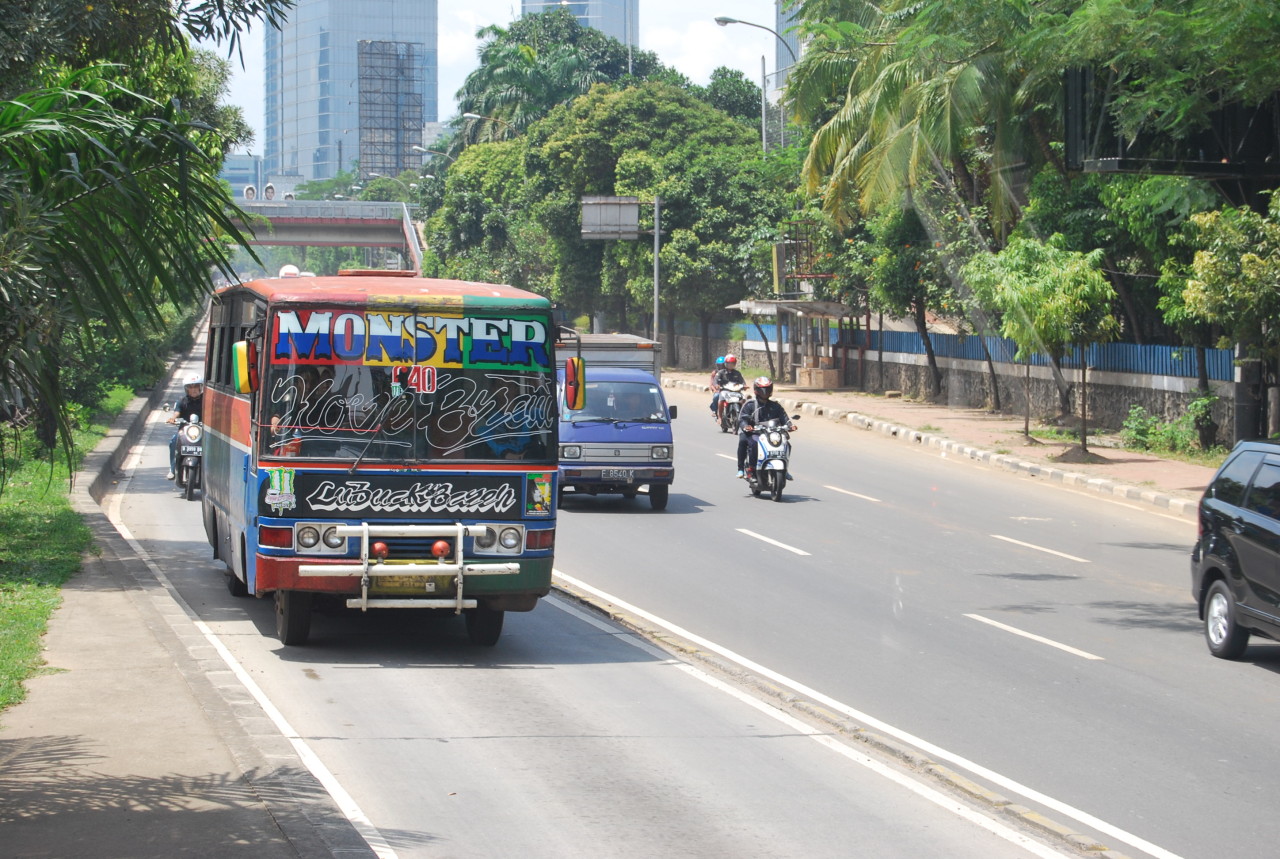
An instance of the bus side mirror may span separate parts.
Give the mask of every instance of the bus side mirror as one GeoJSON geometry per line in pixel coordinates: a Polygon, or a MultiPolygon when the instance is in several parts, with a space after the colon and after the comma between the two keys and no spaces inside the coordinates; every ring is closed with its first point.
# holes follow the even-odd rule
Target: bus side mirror
{"type": "Polygon", "coordinates": [[[565,405],[568,410],[574,411],[583,409],[586,405],[585,372],[584,360],[580,357],[569,357],[565,363],[565,405]]]}
{"type": "Polygon", "coordinates": [[[257,351],[256,344],[251,341],[240,341],[232,344],[233,360],[233,376],[234,386],[237,393],[245,394],[255,392],[259,386],[259,380],[257,364],[257,351]]]}

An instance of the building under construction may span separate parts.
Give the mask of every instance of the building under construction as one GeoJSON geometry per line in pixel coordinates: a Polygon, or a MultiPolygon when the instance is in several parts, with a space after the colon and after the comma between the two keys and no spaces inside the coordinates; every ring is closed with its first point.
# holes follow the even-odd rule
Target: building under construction
{"type": "Polygon", "coordinates": [[[393,177],[419,163],[422,159],[411,147],[421,146],[424,117],[424,80],[420,43],[363,40],[358,43],[357,64],[359,100],[359,157],[361,179],[376,174],[393,177]]]}

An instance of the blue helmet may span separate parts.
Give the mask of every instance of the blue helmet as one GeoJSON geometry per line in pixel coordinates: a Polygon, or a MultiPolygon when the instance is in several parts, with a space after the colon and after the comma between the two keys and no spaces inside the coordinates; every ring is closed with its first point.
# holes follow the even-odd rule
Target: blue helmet
{"type": "Polygon", "coordinates": [[[715,364],[719,365],[723,365],[724,361],[724,357],[722,356],[717,356],[715,364]]]}

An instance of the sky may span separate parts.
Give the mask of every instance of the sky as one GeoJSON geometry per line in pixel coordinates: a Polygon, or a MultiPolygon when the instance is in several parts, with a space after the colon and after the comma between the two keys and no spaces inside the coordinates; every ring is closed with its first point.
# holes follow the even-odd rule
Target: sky
{"type": "MultiPolygon", "coordinates": [[[[775,23],[775,0],[640,0],[637,26],[638,48],[655,52],[663,63],[680,71],[697,84],[707,84],[713,70],[721,65],[740,70],[753,82],[760,83],[762,55],[769,74],[775,72],[776,38],[764,30],[738,24],[721,27],[714,22],[715,16],[728,16],[774,29],[775,23]]],[[[476,29],[492,24],[509,25],[519,14],[520,0],[439,0],[438,27],[440,121],[446,121],[456,114],[454,95],[477,64],[476,29]]],[[[235,58],[231,58],[234,73],[227,102],[242,107],[257,140],[249,149],[260,151],[263,127],[263,58],[261,28],[254,29],[245,39],[243,71],[235,58]]]]}

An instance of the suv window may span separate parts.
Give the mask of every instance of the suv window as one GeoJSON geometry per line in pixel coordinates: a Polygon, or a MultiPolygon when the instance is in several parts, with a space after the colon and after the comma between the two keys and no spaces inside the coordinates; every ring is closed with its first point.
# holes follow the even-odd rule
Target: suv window
{"type": "Polygon", "coordinates": [[[1265,463],[1259,470],[1249,491],[1247,502],[1248,508],[1268,517],[1280,520],[1280,466],[1272,463],[1265,463]]]}
{"type": "Polygon", "coordinates": [[[1210,494],[1217,500],[1237,506],[1243,503],[1245,490],[1250,478],[1263,457],[1262,451],[1243,451],[1225,464],[1210,486],[1210,494]]]}

